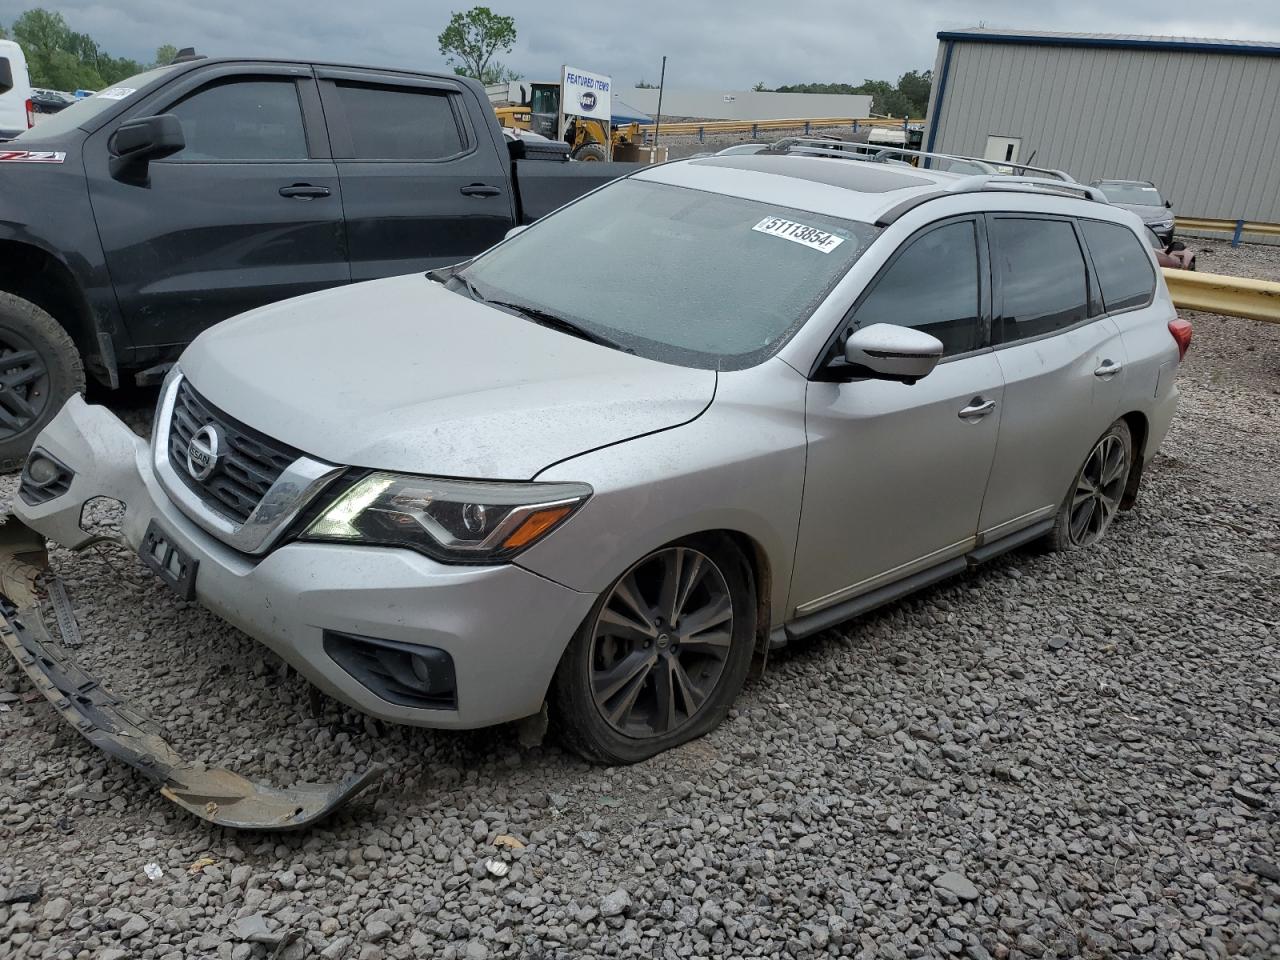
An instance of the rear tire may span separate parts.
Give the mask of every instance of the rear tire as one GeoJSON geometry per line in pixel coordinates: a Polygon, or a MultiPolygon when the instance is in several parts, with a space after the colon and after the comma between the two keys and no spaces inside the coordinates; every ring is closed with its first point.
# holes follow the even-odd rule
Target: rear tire
{"type": "Polygon", "coordinates": [[[743,686],[752,658],[756,624],[755,586],[750,566],[736,546],[724,537],[700,534],[653,551],[622,574],[602,594],[569,644],[552,683],[551,700],[559,732],[565,744],[589,761],[611,764],[631,764],[706,734],[720,724],[743,686]]]}
{"type": "Polygon", "coordinates": [[[1133,465],[1133,445],[1131,432],[1125,420],[1116,420],[1093,446],[1074,479],[1047,538],[1049,548],[1057,552],[1065,552],[1093,545],[1104,536],[1120,507],[1133,465]]]}
{"type": "Polygon", "coordinates": [[[73,394],[84,392],[86,384],[83,363],[78,350],[68,333],[52,316],[35,304],[9,293],[0,292],[0,474],[20,470],[36,437],[73,394]]]}
{"type": "Polygon", "coordinates": [[[581,146],[573,152],[572,159],[580,161],[604,161],[608,158],[603,146],[597,143],[589,143],[581,146]]]}

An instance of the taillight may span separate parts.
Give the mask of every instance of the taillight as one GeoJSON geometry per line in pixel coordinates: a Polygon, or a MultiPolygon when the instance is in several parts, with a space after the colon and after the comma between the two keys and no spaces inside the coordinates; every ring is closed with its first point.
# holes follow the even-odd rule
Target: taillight
{"type": "Polygon", "coordinates": [[[31,99],[27,99],[25,102],[26,115],[28,128],[32,128],[35,124],[35,112],[33,103],[31,99]]]}
{"type": "Polygon", "coordinates": [[[1178,347],[1180,361],[1184,358],[1191,344],[1193,332],[1191,322],[1178,317],[1168,322],[1168,328],[1178,347]]]}

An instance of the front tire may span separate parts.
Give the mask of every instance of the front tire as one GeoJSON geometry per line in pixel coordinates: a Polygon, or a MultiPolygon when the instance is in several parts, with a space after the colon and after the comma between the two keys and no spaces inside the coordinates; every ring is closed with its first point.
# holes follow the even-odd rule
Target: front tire
{"type": "Polygon", "coordinates": [[[51,315],[33,303],[9,293],[0,292],[0,473],[14,472],[22,466],[37,435],[55,415],[69,397],[85,390],[85,374],[80,354],[68,333],[51,315]]]}
{"type": "Polygon", "coordinates": [[[595,143],[587,143],[579,147],[572,155],[573,159],[579,161],[595,161],[599,162],[607,159],[605,148],[601,144],[595,143]]]}
{"type": "Polygon", "coordinates": [[[600,597],[566,649],[553,682],[552,701],[563,741],[586,759],[607,764],[632,764],[708,733],[722,722],[743,684],[751,662],[756,625],[756,596],[751,569],[740,551],[729,539],[698,535],[653,551],[624,572],[600,597]]]}
{"type": "Polygon", "coordinates": [[[1133,464],[1133,445],[1131,432],[1125,420],[1116,420],[1093,446],[1076,476],[1056,518],[1054,527],[1047,537],[1050,548],[1060,553],[1093,545],[1105,535],[1120,506],[1133,464]]]}

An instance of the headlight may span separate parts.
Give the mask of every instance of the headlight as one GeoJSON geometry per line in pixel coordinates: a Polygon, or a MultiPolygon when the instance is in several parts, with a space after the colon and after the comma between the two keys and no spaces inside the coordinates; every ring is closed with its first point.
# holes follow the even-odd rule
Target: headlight
{"type": "Polygon", "coordinates": [[[375,473],[356,483],[304,531],[302,539],[377,544],[411,548],[445,561],[479,563],[505,560],[536,543],[562,523],[590,497],[592,489],[581,483],[511,483],[464,481],[375,473]]]}

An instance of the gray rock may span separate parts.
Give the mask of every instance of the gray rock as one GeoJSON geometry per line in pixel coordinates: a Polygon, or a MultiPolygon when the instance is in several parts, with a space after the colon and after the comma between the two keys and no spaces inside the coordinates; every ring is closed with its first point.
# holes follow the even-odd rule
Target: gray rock
{"type": "Polygon", "coordinates": [[[49,900],[45,903],[43,909],[43,915],[46,920],[53,922],[60,922],[67,916],[71,909],[71,904],[69,900],[60,897],[49,900]]]}
{"type": "Polygon", "coordinates": [[[962,874],[954,871],[947,871],[936,878],[933,882],[935,886],[950,893],[962,901],[972,901],[977,899],[980,895],[978,888],[962,874]]]}
{"type": "Polygon", "coordinates": [[[631,909],[632,902],[629,891],[619,888],[601,899],[599,905],[600,915],[606,918],[620,916],[631,909]]]}

